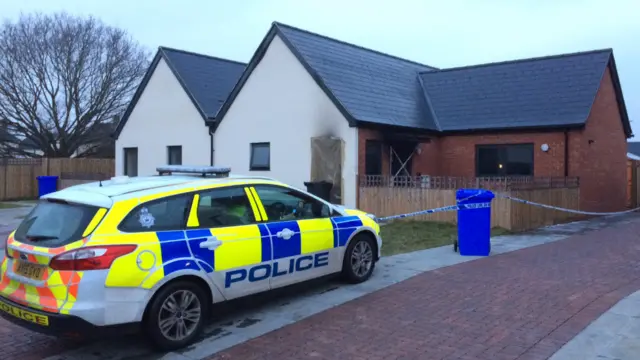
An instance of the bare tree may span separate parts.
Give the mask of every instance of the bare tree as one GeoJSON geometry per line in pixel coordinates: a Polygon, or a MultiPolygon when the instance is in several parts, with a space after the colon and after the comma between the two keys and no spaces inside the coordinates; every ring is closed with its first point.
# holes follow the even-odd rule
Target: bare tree
{"type": "MultiPolygon", "coordinates": [[[[113,139],[103,130],[110,127],[112,119],[120,115],[130,100],[148,65],[149,54],[144,48],[130,38],[124,30],[108,26],[93,17],[82,18],[60,13],[51,15],[35,14],[22,16],[15,22],[5,21],[0,28],[0,119],[8,119],[6,132],[33,144],[47,157],[60,157],[81,156],[95,152],[95,148],[103,147],[113,139]]],[[[21,147],[8,144],[13,154],[29,156],[21,147]]]]}

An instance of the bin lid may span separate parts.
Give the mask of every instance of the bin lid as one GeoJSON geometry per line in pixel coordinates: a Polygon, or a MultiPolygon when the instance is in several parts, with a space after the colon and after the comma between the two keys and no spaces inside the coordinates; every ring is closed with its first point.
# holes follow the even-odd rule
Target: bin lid
{"type": "Polygon", "coordinates": [[[482,200],[489,200],[495,198],[495,195],[491,191],[484,189],[460,189],[456,191],[456,199],[461,200],[473,197],[473,199],[482,200]]]}

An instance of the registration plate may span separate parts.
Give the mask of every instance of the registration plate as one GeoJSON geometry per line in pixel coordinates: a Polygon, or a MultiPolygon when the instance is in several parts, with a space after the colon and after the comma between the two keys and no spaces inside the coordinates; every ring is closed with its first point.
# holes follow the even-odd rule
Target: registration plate
{"type": "Polygon", "coordinates": [[[49,320],[48,316],[38,314],[23,310],[13,306],[0,302],[0,310],[8,314],[20,319],[37,324],[43,326],[49,326],[49,320]]]}
{"type": "Polygon", "coordinates": [[[44,273],[45,268],[41,265],[37,265],[26,262],[18,261],[15,272],[17,274],[31,279],[38,280],[42,280],[44,273]]]}

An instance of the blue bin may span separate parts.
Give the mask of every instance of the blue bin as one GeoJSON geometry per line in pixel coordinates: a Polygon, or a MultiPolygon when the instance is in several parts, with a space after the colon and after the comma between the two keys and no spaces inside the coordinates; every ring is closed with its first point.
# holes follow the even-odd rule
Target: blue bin
{"type": "Polygon", "coordinates": [[[57,186],[58,176],[37,176],[38,186],[38,196],[39,198],[43,196],[57,191],[57,186]]]}
{"type": "Polygon", "coordinates": [[[457,205],[468,205],[468,207],[461,206],[458,210],[458,247],[460,255],[469,256],[488,256],[491,249],[490,239],[491,227],[491,202],[495,195],[490,191],[479,189],[459,189],[456,193],[457,205]]]}

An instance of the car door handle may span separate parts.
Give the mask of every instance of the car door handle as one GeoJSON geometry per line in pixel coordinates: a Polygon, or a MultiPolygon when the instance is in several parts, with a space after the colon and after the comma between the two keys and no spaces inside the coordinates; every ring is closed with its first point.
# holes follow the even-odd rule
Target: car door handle
{"type": "Polygon", "coordinates": [[[207,237],[206,240],[200,243],[200,248],[205,248],[210,250],[214,250],[223,244],[223,243],[214,236],[210,237],[207,237]]]}
{"type": "Polygon", "coordinates": [[[289,240],[295,233],[295,232],[287,228],[284,229],[280,231],[276,234],[278,238],[281,238],[285,240],[289,240]]]}

